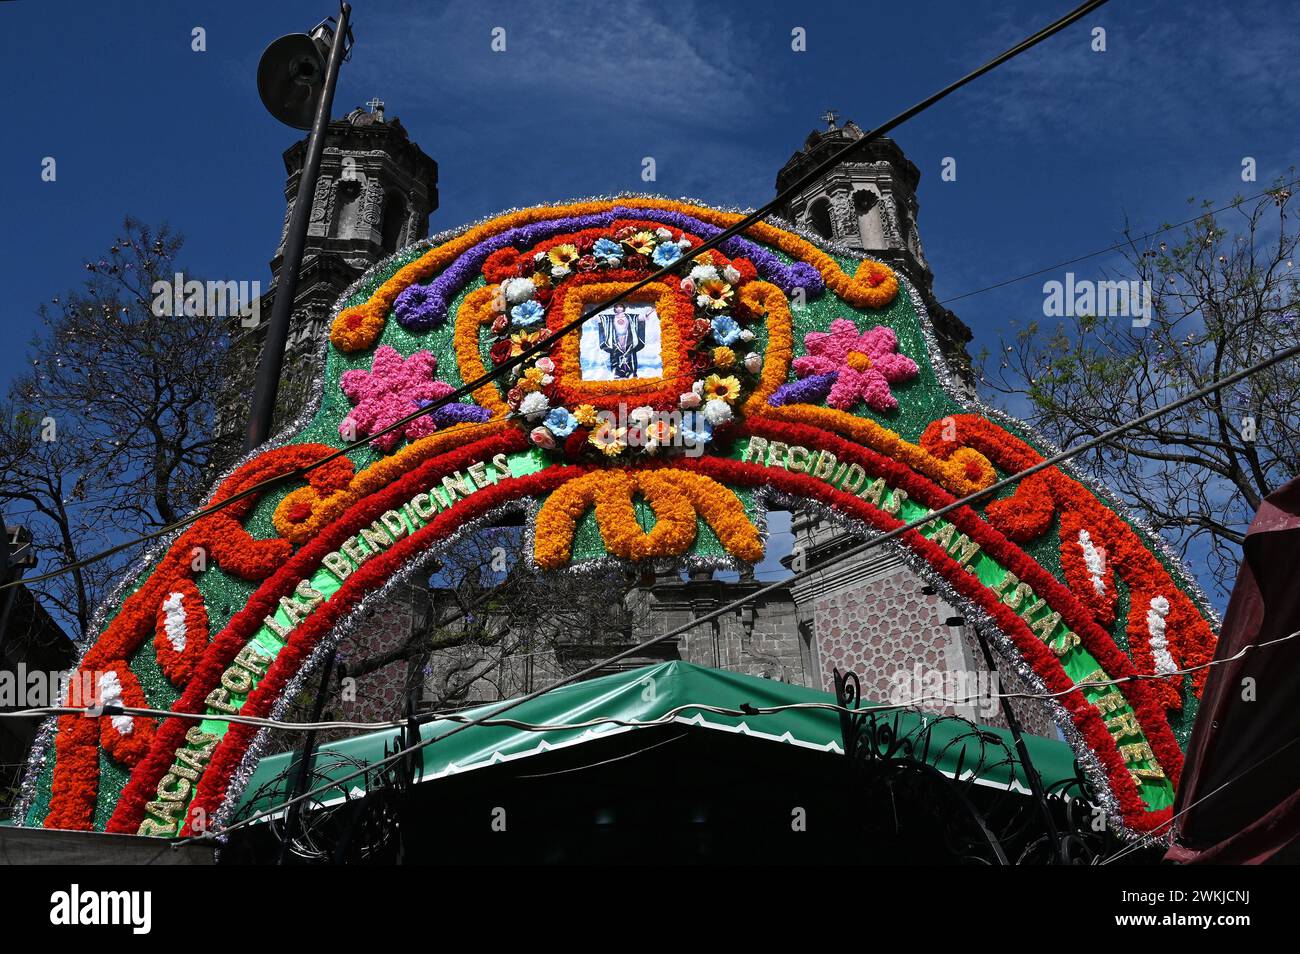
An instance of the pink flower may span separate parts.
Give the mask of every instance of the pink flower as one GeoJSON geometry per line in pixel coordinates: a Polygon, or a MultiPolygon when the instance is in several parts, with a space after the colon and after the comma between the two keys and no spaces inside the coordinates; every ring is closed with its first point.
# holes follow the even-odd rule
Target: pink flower
{"type": "Polygon", "coordinates": [[[918,374],[918,367],[912,359],[897,352],[897,338],[893,330],[884,326],[877,326],[861,334],[852,321],[840,318],[833,321],[828,332],[810,332],[803,338],[808,355],[794,359],[793,366],[799,378],[835,373],[836,378],[827,398],[828,406],[849,411],[860,399],[877,412],[892,410],[899,405],[889,386],[910,380],[918,374]]]}
{"type": "MultiPolygon", "coordinates": [[[[354,406],[340,425],[340,434],[363,437],[380,432],[420,407],[453,392],[454,388],[443,382],[435,381],[436,359],[428,350],[417,351],[405,360],[392,346],[382,345],[376,350],[370,371],[355,369],[344,372],[340,380],[340,387],[354,406]]],[[[437,429],[431,415],[423,415],[390,432],[371,440],[371,447],[386,453],[392,451],[403,438],[413,441],[433,433],[437,429]]]]}

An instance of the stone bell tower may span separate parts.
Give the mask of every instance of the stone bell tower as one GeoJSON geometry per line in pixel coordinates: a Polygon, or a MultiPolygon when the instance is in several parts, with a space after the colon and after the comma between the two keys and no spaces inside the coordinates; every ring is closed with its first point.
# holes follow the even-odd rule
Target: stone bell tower
{"type": "MultiPolygon", "coordinates": [[[[320,340],[327,335],[330,310],[336,300],[357,278],[378,261],[427,234],[430,213],[438,207],[437,163],[412,142],[398,118],[385,118],[384,103],[376,98],[329,124],[321,170],[312,199],[312,208],[277,409],[281,419],[287,419],[300,408],[317,370],[312,363],[320,340]]],[[[298,185],[306,151],[305,138],[284,152],[286,207],[281,239],[271,260],[272,284],[263,302],[263,315],[268,315],[278,283],[290,213],[298,198],[298,185]]]]}
{"type": "MultiPolygon", "coordinates": [[[[918,203],[915,195],[921,173],[892,139],[880,138],[861,148],[850,161],[840,163],[788,201],[780,214],[789,221],[827,239],[884,262],[909,277],[924,300],[939,343],[953,371],[973,390],[970,359],[964,348],[972,334],[963,322],[937,302],[932,293],[933,274],[925,257],[917,226],[918,203]]],[[[811,132],[805,142],[776,175],[776,189],[781,191],[828,157],[865,134],[852,120],[838,126],[833,109],[823,116],[828,128],[811,132]]]]}
{"type": "MultiPolygon", "coordinates": [[[[398,119],[385,117],[384,103],[376,98],[328,125],[321,169],[315,190],[276,408],[275,428],[299,413],[317,373],[316,361],[320,342],[327,335],[331,308],[340,295],[377,261],[427,234],[429,218],[438,205],[438,164],[416,145],[398,119]]],[[[278,285],[290,215],[298,197],[298,188],[306,152],[305,137],[284,151],[286,205],[280,239],[270,263],[271,283],[259,303],[261,322],[254,328],[234,327],[227,387],[217,422],[227,461],[239,456],[260,351],[278,285]]]]}
{"type": "MultiPolygon", "coordinates": [[[[811,512],[795,511],[791,523],[796,549],[786,564],[820,571],[795,580],[791,590],[799,624],[815,654],[813,685],[832,689],[831,669],[857,671],[867,698],[887,701],[901,668],[905,673],[977,673],[986,669],[976,635],[965,619],[904,563],[892,548],[883,548],[846,558],[843,552],[861,541],[824,522],[811,512]]],[[[933,297],[933,277],[917,229],[919,170],[891,139],[880,139],[863,146],[851,161],[840,163],[789,200],[781,212],[788,221],[854,251],[885,262],[909,279],[923,300],[939,346],[958,381],[975,394],[967,346],[972,331],[933,297]]],[[[813,131],[777,175],[776,186],[780,191],[832,154],[866,135],[853,121],[837,125],[834,111],[823,116],[827,128],[813,131]]],[[[1028,731],[1049,736],[1053,731],[1046,713],[1033,703],[1016,703],[1015,709],[1028,731]]],[[[994,725],[1005,724],[1000,713],[979,712],[973,705],[926,705],[931,709],[994,725]]],[[[1006,666],[1000,675],[1004,689],[1020,688],[1018,677],[1006,666]]]]}

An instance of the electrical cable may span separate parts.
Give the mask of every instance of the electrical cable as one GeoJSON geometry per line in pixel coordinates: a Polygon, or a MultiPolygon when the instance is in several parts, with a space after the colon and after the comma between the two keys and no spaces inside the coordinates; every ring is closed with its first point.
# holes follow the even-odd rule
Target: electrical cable
{"type": "Polygon", "coordinates": [[[1136,674],[1103,680],[1086,680],[1061,691],[1045,693],[1020,692],[1006,693],[985,693],[959,698],[936,694],[926,694],[906,700],[848,708],[837,704],[812,702],[732,709],[701,703],[685,703],[652,720],[623,720],[612,717],[601,717],[577,723],[531,723],[510,719],[486,719],[476,722],[456,711],[413,713],[411,717],[375,722],[330,721],[291,722],[252,716],[176,712],[149,708],[111,705],[88,707],[66,706],[36,707],[0,713],[0,718],[41,718],[52,715],[84,715],[97,718],[119,716],[188,719],[194,721],[214,721],[287,731],[380,731],[407,727],[413,720],[425,725],[434,721],[470,723],[480,726],[510,727],[523,731],[568,731],[609,724],[631,727],[662,724],[683,710],[692,709],[734,717],[773,714],[791,710],[828,710],[846,714],[858,712],[914,709],[926,704],[962,705],[1003,700],[1052,701],[1082,689],[1114,687],[1130,681],[1159,680],[1183,676],[1241,659],[1252,650],[1261,649],[1300,637],[1298,630],[1288,635],[1260,643],[1246,644],[1234,655],[1159,674],[1136,674]]]}
{"type": "Polygon", "coordinates": [[[945,305],[1050,272],[1100,255],[1119,250],[1138,242],[1143,242],[1156,236],[1199,221],[1208,216],[1217,214],[1251,201],[1285,190],[1300,183],[1300,177],[1254,194],[1245,198],[1203,211],[1195,217],[1151,231],[1131,239],[1045,267],[942,300],[940,304],[945,305]]]}
{"type": "MultiPolygon", "coordinates": [[[[732,238],[778,209],[788,199],[869,144],[973,81],[1042,42],[1105,4],[1108,0],[1088,0],[1081,5],[954,82],[927,97],[866,134],[832,153],[778,193],[772,200],[740,219],[700,245],[687,250],[680,260],[651,273],[594,307],[594,311],[603,311],[625,300],[646,286],[669,275],[675,269],[732,238]]],[[[277,476],[268,478],[156,531],[32,579],[36,582],[97,562],[115,553],[167,534],[232,504],[290,480],[300,478],[329,462],[361,448],[368,442],[397,430],[416,419],[458,401],[543,352],[549,352],[557,340],[579,328],[587,320],[584,314],[481,376],[361,440],[334,451],[313,462],[277,476]]],[[[0,590],[16,584],[0,583],[0,590]]]]}

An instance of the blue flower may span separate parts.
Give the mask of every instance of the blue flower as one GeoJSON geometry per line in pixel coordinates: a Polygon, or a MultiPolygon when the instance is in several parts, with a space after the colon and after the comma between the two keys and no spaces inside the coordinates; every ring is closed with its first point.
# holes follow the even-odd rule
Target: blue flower
{"type": "Polygon", "coordinates": [[[656,248],[652,256],[653,262],[660,267],[665,267],[672,264],[681,258],[681,249],[674,243],[663,243],[656,248]]]}
{"type": "Polygon", "coordinates": [[[739,338],[741,330],[738,324],[730,317],[725,315],[714,318],[711,323],[713,336],[720,345],[729,346],[739,338]]]}
{"type": "Polygon", "coordinates": [[[576,417],[563,407],[558,407],[550,411],[542,423],[557,437],[562,438],[570,436],[578,425],[576,417]]]}
{"type": "Polygon", "coordinates": [[[530,300],[512,307],[510,315],[518,325],[529,326],[536,324],[544,317],[545,309],[540,303],[534,300],[530,300]]]}
{"type": "Polygon", "coordinates": [[[705,444],[712,439],[713,433],[712,427],[705,417],[699,412],[694,409],[683,412],[680,432],[683,443],[688,446],[705,444]]]}
{"type": "Polygon", "coordinates": [[[596,241],[593,247],[593,254],[600,259],[619,261],[623,256],[622,246],[618,243],[606,238],[601,238],[596,241]]]}

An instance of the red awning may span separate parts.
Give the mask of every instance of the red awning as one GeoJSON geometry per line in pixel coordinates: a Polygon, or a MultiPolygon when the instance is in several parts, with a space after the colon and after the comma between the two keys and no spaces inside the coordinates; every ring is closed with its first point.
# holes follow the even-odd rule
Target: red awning
{"type": "MultiPolygon", "coordinates": [[[[1243,658],[1214,667],[1208,679],[1188,752],[1175,806],[1175,841],[1166,858],[1183,863],[1250,864],[1266,862],[1300,836],[1300,640],[1296,639],[1246,653],[1243,658]]],[[[1300,478],[1293,479],[1264,500],[1247,534],[1242,563],[1217,648],[1216,659],[1232,658],[1245,646],[1275,640],[1300,630],[1300,478]]]]}

